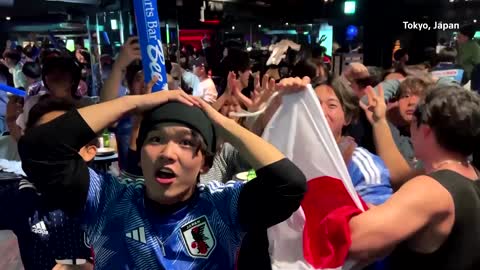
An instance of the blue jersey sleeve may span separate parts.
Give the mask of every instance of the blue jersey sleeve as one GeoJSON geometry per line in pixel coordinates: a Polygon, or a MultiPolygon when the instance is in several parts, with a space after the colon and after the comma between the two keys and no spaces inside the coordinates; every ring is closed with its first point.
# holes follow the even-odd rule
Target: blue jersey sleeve
{"type": "Polygon", "coordinates": [[[216,181],[212,181],[205,185],[201,183],[199,186],[200,190],[208,190],[210,195],[210,199],[215,206],[221,217],[224,223],[226,223],[231,229],[237,233],[228,234],[234,237],[233,241],[240,242],[243,237],[243,232],[239,220],[238,206],[239,198],[240,193],[243,187],[243,182],[235,181],[230,181],[225,184],[216,181]]]}
{"type": "Polygon", "coordinates": [[[90,176],[90,181],[88,193],[86,201],[84,218],[84,222],[86,226],[86,230],[90,241],[102,230],[105,221],[104,217],[109,214],[108,211],[109,206],[115,203],[123,192],[129,185],[124,184],[128,181],[134,181],[126,179],[117,179],[113,176],[109,174],[99,174],[91,169],[89,170],[90,176]]]}
{"type": "Polygon", "coordinates": [[[383,161],[378,156],[374,155],[365,149],[360,147],[357,147],[353,155],[352,160],[349,165],[348,168],[349,173],[356,190],[361,197],[368,203],[376,205],[384,203],[392,194],[392,189],[390,183],[390,174],[383,161]]]}

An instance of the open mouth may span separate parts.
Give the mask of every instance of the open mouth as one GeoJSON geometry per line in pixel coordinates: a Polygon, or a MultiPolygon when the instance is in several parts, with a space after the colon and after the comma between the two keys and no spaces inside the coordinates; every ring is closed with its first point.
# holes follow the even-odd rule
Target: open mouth
{"type": "Polygon", "coordinates": [[[161,183],[162,184],[168,184],[173,183],[176,177],[176,174],[169,168],[164,167],[156,171],[155,175],[157,182],[161,183]]]}

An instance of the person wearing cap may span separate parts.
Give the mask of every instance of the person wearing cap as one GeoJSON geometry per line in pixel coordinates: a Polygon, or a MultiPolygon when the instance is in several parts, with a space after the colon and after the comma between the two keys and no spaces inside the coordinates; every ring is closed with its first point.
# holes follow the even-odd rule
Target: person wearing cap
{"type": "Polygon", "coordinates": [[[470,79],[471,78],[471,74],[473,70],[476,65],[480,64],[480,47],[477,42],[473,39],[475,35],[475,30],[473,25],[467,25],[459,29],[459,33],[457,37],[458,49],[458,64],[460,64],[465,71],[465,75],[470,79]]]}
{"type": "Polygon", "coordinates": [[[215,84],[209,76],[209,69],[207,61],[204,57],[199,57],[192,61],[193,73],[198,77],[200,81],[193,90],[193,95],[201,98],[207,102],[207,103],[212,104],[216,101],[218,94],[215,84]]]}
{"type": "MultiPolygon", "coordinates": [[[[177,90],[137,96],[127,96],[65,113],[53,112],[43,117],[52,121],[27,131],[18,144],[24,171],[40,192],[47,192],[52,197],[66,205],[83,209],[88,241],[94,248],[96,269],[234,269],[238,250],[246,232],[264,230],[286,219],[298,208],[306,190],[306,179],[302,172],[278,150],[270,144],[221,114],[200,98],[195,98],[177,90]],[[144,112],[137,139],[137,148],[140,152],[143,180],[118,179],[108,174],[99,174],[89,169],[77,153],[78,149],[104,129],[126,114],[139,111],[144,112]],[[198,184],[200,174],[208,171],[215,149],[217,135],[232,144],[256,171],[257,177],[245,184],[241,182],[198,184]]],[[[156,82],[152,80],[148,89],[156,82]]]]}

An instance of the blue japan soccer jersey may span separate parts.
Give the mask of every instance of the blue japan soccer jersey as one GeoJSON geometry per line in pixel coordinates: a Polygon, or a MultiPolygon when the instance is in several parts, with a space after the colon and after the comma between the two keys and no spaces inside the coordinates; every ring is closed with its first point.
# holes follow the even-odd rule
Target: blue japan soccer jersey
{"type": "Polygon", "coordinates": [[[109,175],[99,175],[90,170],[90,188],[87,201],[86,212],[86,220],[88,238],[94,249],[96,269],[180,269],[233,269],[236,259],[237,252],[244,234],[238,220],[238,198],[243,185],[238,182],[230,182],[226,184],[212,182],[207,185],[199,185],[194,196],[184,207],[173,213],[166,215],[158,214],[146,207],[144,199],[145,189],[144,182],[140,180],[116,179],[109,175]]]}

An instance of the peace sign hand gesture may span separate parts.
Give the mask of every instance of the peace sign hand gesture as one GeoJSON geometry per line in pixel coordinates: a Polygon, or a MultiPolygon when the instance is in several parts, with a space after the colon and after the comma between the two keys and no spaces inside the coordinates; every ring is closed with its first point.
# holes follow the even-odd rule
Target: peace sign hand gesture
{"type": "Polygon", "coordinates": [[[359,103],[360,107],[365,111],[367,118],[372,125],[381,121],[382,120],[386,119],[387,106],[384,97],[384,93],[383,88],[380,83],[378,86],[378,95],[375,91],[371,86],[368,86],[366,90],[366,94],[368,98],[368,104],[364,104],[361,100],[359,103]]]}

